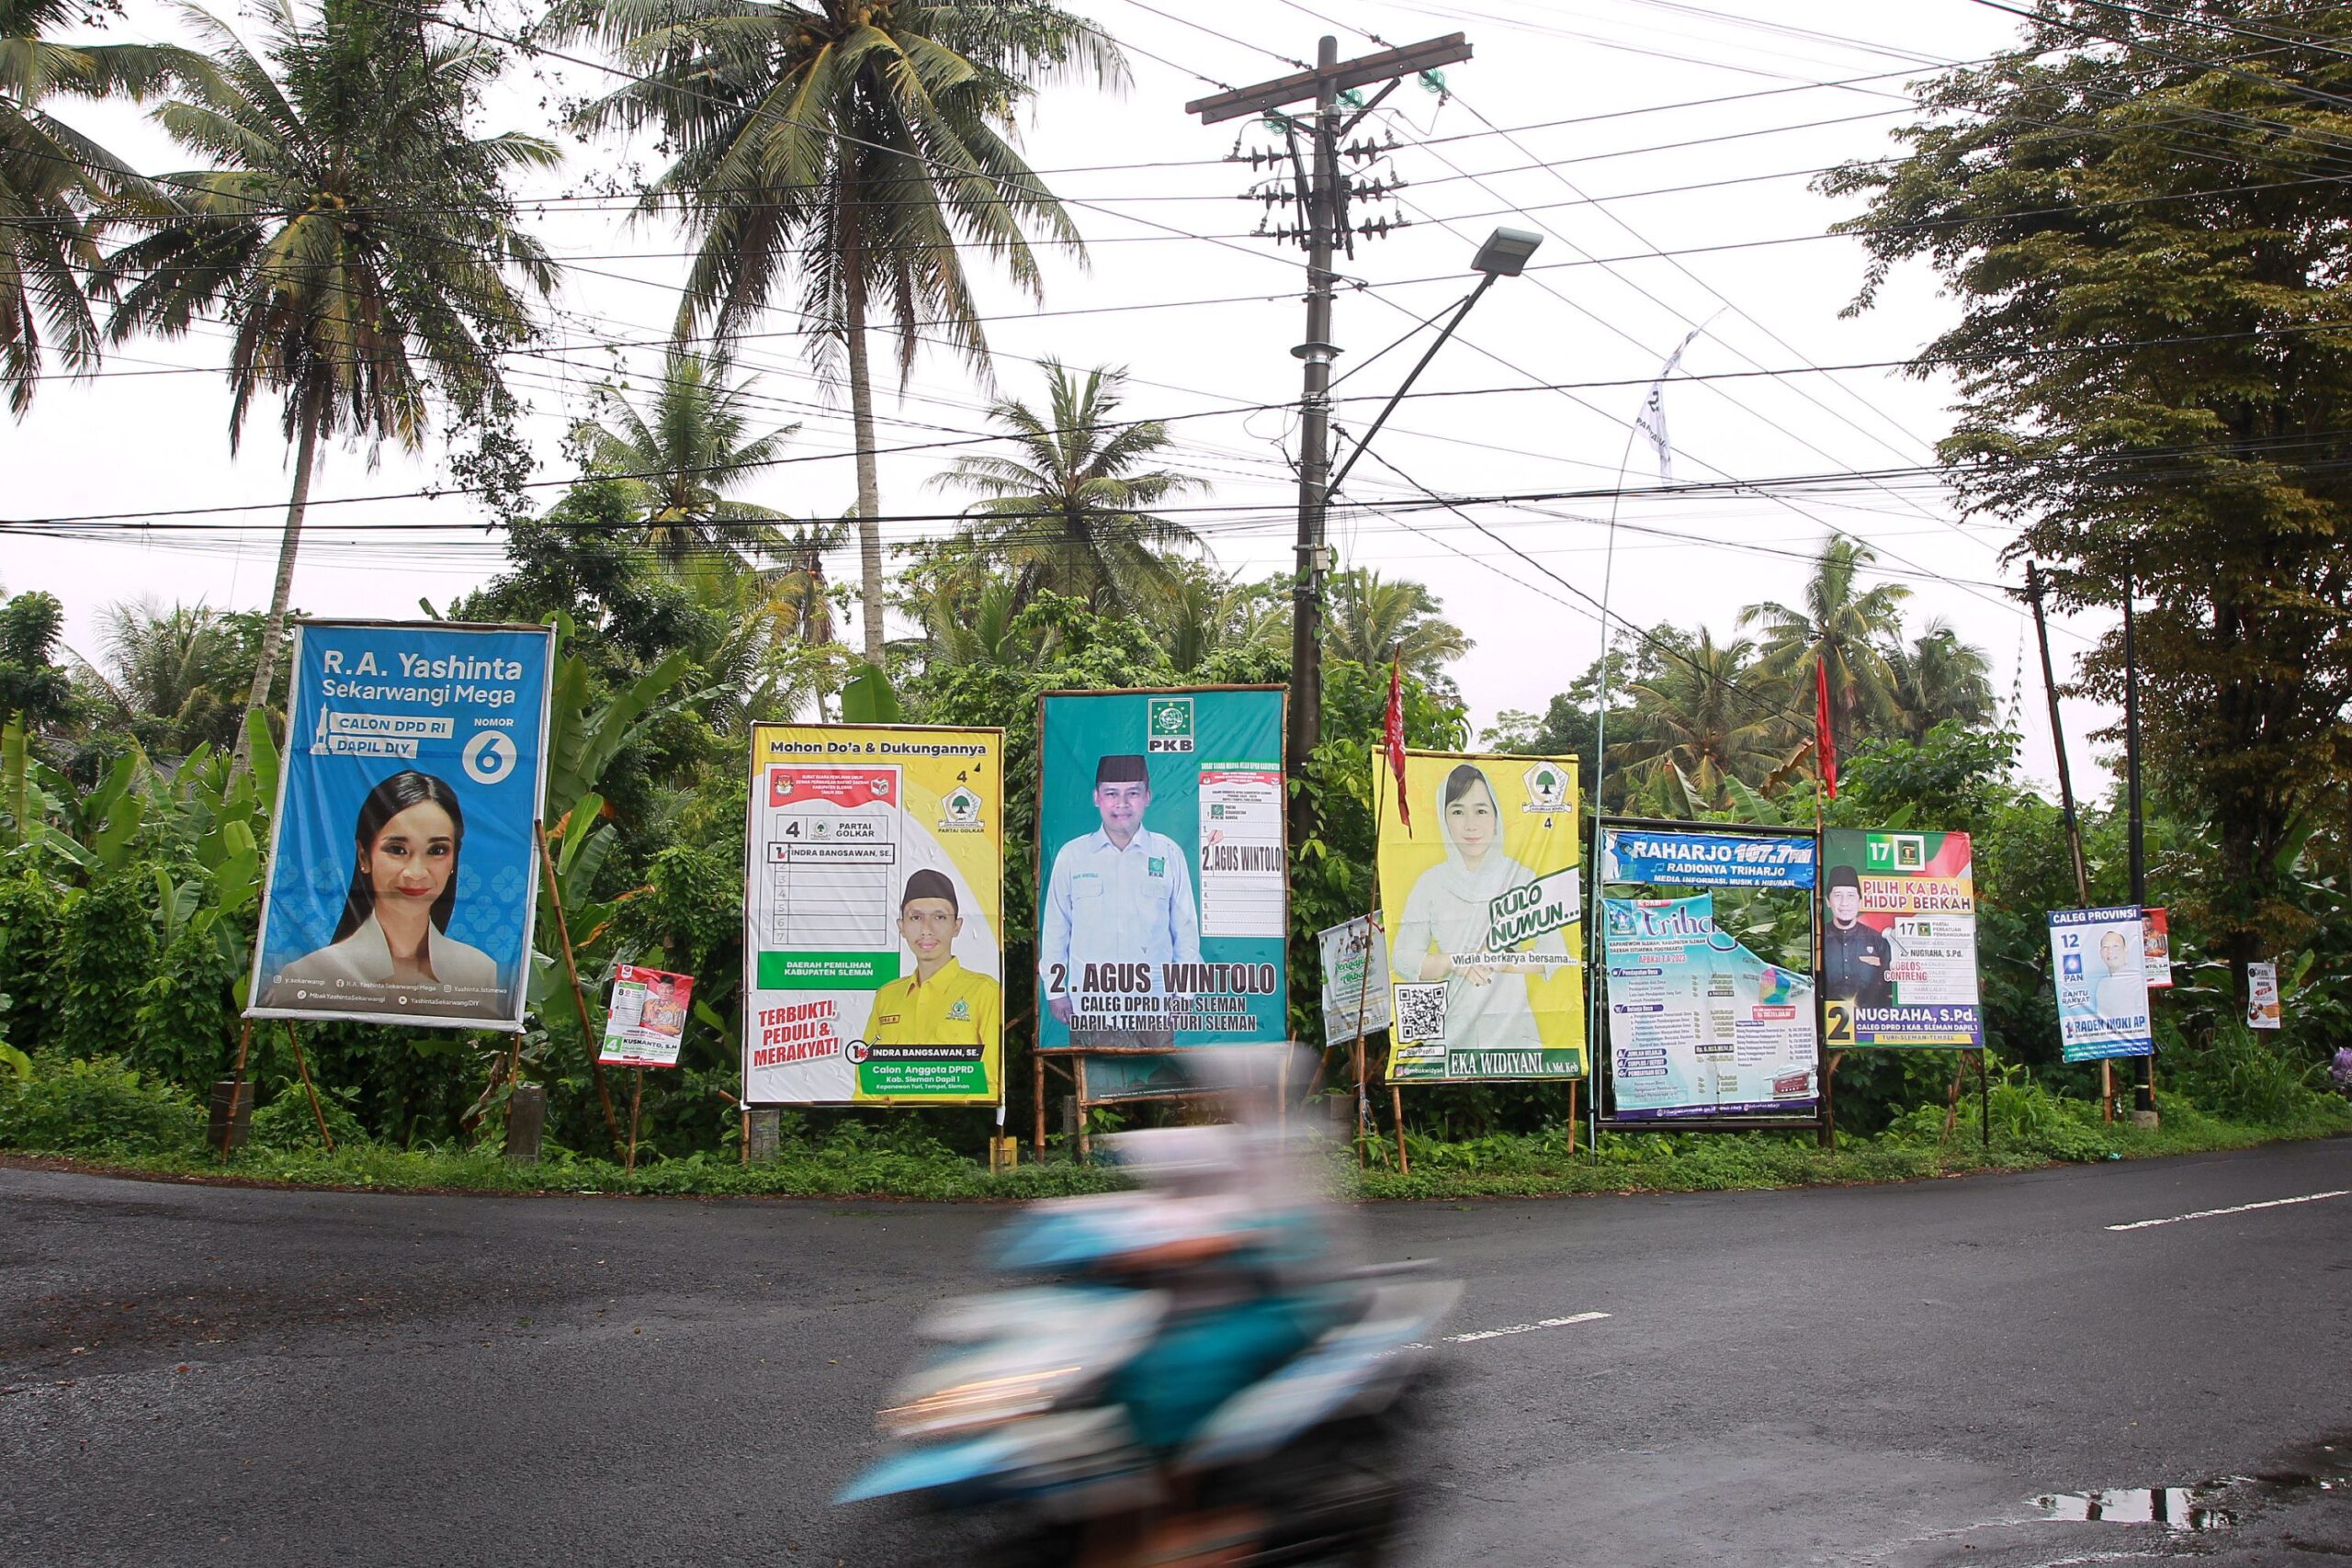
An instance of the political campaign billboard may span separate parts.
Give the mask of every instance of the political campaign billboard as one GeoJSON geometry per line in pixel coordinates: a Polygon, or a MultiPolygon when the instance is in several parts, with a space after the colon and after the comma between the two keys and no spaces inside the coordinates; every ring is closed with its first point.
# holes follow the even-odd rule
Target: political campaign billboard
{"type": "Polygon", "coordinates": [[[287,733],[246,1017],[332,1019],[514,1032],[523,1027],[538,873],[536,829],[544,780],[553,632],[546,626],[309,620],[296,623],[287,733]]]}
{"type": "Polygon", "coordinates": [[[1375,768],[1382,801],[1378,871],[1394,1002],[1387,1077],[1397,1083],[1583,1077],[1588,1071],[1581,961],[1582,922],[1576,761],[1566,758],[1407,751],[1404,783],[1413,820],[1403,822],[1392,770],[1375,768]]]}
{"type": "Polygon", "coordinates": [[[1288,1038],[1286,946],[1288,910],[1283,689],[1276,686],[1050,693],[1041,697],[1036,1003],[1040,1047],[1094,1047],[1086,1087],[1092,1100],[1182,1091],[1189,1084],[1173,1053],[1191,1046],[1279,1042],[1288,1038]]]}
{"type": "Polygon", "coordinates": [[[1984,1036],[1976,964],[1976,908],[1971,841],[1966,834],[1925,831],[1830,829],[1824,834],[1821,979],[1825,1043],[1831,1047],[1982,1047],[1984,1036]]]}
{"type": "Polygon", "coordinates": [[[1666,1119],[1708,1115],[1812,1114],[1818,1107],[1818,1055],[1812,977],[1763,960],[1716,924],[1713,892],[1669,899],[1604,898],[1603,932],[1611,1097],[1614,1119],[1666,1119]]]}
{"type": "Polygon", "coordinates": [[[1600,883],[1673,886],[1678,886],[1804,889],[1815,885],[1816,846],[1809,836],[1706,831],[1642,826],[1611,826],[1602,830],[1600,883]]]}
{"type": "Polygon", "coordinates": [[[621,964],[616,967],[598,1059],[605,1066],[670,1067],[677,1066],[695,980],[692,976],[621,964]]]}
{"type": "Polygon", "coordinates": [[[1326,1045],[1334,1045],[1386,1029],[1391,1023],[1391,994],[1385,974],[1385,945],[1377,919],[1360,916],[1317,933],[1322,984],[1321,1003],[1326,1045]]]}
{"type": "Polygon", "coordinates": [[[2150,1005],[2144,964],[2145,942],[2142,909],[2137,906],[2050,911],[2047,916],[2064,1060],[2071,1062],[2153,1054],[2150,1005]]]}
{"type": "Polygon", "coordinates": [[[750,756],[744,921],[743,1097],[748,1104],[993,1103],[1002,1095],[1002,732],[990,728],[764,724],[753,727],[750,756]]]}

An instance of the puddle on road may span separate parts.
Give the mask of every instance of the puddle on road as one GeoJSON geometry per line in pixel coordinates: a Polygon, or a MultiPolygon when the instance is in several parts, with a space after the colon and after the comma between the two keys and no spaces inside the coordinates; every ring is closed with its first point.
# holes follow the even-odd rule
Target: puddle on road
{"type": "Polygon", "coordinates": [[[2233,1483],[2225,1482],[2194,1487],[2122,1488],[2077,1493],[2040,1495],[2032,1500],[2052,1520],[2161,1525],[2175,1530],[2198,1531],[2226,1529],[2237,1523],[2234,1514],[2212,1502],[2233,1483]]]}
{"type": "Polygon", "coordinates": [[[2352,1492],[2352,1444],[2340,1437],[2336,1441],[2316,1444],[2293,1456],[2290,1468],[2226,1477],[2187,1487],[2122,1488],[2039,1495],[2031,1500],[2048,1520],[2160,1526],[2171,1531],[2198,1532],[2230,1529],[2239,1524],[2243,1515],[2311,1493],[2352,1492]]]}

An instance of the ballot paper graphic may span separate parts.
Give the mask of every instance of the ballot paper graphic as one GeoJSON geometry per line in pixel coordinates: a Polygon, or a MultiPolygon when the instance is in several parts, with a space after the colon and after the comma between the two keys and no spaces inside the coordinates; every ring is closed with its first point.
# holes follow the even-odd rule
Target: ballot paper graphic
{"type": "Polygon", "coordinates": [[[899,978],[899,957],[895,900],[905,823],[900,772],[897,766],[775,766],[767,769],[763,840],[765,869],[761,949],[763,987],[826,988],[843,982],[871,987],[899,978]]]}

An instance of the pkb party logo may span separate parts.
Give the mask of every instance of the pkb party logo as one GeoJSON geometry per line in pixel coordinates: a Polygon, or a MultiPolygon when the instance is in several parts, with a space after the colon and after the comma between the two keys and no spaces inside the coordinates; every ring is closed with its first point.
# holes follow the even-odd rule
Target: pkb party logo
{"type": "Polygon", "coordinates": [[[1194,719],[1193,701],[1189,696],[1148,699],[1148,751],[1158,754],[1183,754],[1194,751],[1194,719]]]}

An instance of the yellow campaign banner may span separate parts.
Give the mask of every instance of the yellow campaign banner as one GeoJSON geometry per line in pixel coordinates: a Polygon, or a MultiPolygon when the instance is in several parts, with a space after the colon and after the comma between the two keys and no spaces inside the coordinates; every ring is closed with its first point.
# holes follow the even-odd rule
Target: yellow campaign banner
{"type": "Polygon", "coordinates": [[[746,856],[743,1098],[748,1104],[994,1103],[1002,1090],[1002,731],[993,729],[831,725],[757,725],[751,739],[746,856]]]}
{"type": "Polygon", "coordinates": [[[1377,866],[1394,1004],[1388,1077],[1399,1083],[1584,1077],[1588,1071],[1582,971],[1582,927],[1577,764],[1574,759],[1408,751],[1405,784],[1410,826],[1398,808],[1394,773],[1375,752],[1381,824],[1377,866]]]}

